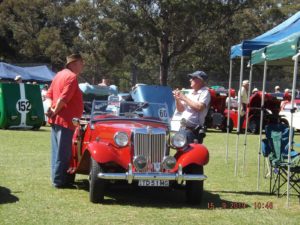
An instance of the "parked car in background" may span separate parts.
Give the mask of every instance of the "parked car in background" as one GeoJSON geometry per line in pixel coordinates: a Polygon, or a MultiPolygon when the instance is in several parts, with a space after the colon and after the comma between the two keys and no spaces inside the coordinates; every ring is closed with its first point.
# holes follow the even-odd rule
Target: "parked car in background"
{"type": "MultiPolygon", "coordinates": [[[[261,106],[262,97],[262,93],[263,92],[259,91],[254,94],[250,96],[249,103],[247,106],[248,118],[248,131],[255,134],[259,133],[260,122],[261,106]]],[[[263,124],[263,128],[265,127],[264,126],[270,123],[270,121],[274,122],[274,120],[280,120],[279,112],[282,99],[269,93],[265,93],[264,105],[263,109],[264,111],[263,124]]],[[[235,109],[231,109],[229,114],[230,116],[230,124],[233,124],[233,128],[237,128],[238,120],[238,109],[233,108],[235,109]]],[[[246,127],[246,120],[244,120],[242,127],[244,130],[246,127]]],[[[225,110],[224,116],[225,114],[227,120],[227,110],[225,110]]]]}
{"type": "Polygon", "coordinates": [[[45,123],[45,119],[43,106],[40,89],[38,85],[19,83],[0,83],[0,129],[29,129],[38,130],[45,123]]]}
{"type": "MultiPolygon", "coordinates": [[[[279,114],[281,116],[281,120],[285,123],[289,125],[291,125],[291,115],[292,105],[290,101],[284,101],[281,106],[281,110],[279,114]]],[[[296,130],[300,130],[300,99],[295,99],[294,102],[294,107],[293,107],[295,111],[293,114],[293,126],[296,130]]]]}
{"type": "Polygon", "coordinates": [[[94,203],[99,203],[103,202],[106,191],[107,183],[113,185],[119,181],[125,181],[130,185],[135,185],[143,187],[183,188],[186,192],[187,201],[191,203],[200,203],[203,192],[203,183],[206,178],[203,167],[209,162],[209,154],[207,149],[204,145],[195,143],[187,145],[185,134],[178,132],[172,136],[169,127],[169,118],[167,104],[142,102],[135,102],[119,101],[117,96],[113,96],[106,101],[93,101],[90,120],[86,120],[74,119],[74,123],[77,127],[73,137],[73,155],[69,171],[75,174],[84,174],[89,175],[89,193],[90,201],[94,203]],[[171,148],[175,149],[176,153],[172,154],[171,148]]]}

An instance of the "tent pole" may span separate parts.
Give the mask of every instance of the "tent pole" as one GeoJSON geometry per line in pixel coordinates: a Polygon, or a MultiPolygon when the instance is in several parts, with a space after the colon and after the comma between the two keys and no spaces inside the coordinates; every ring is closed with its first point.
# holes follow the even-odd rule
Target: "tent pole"
{"type": "Polygon", "coordinates": [[[298,62],[300,52],[293,57],[294,63],[293,80],[292,91],[291,106],[292,104],[291,113],[291,119],[289,136],[289,140],[288,157],[288,166],[287,185],[287,207],[289,207],[289,203],[290,185],[290,176],[291,158],[291,149],[293,148],[292,144],[293,124],[294,103],[295,97],[296,84],[297,80],[298,62]]]}
{"type": "Polygon", "coordinates": [[[257,184],[257,190],[259,190],[260,186],[260,170],[261,152],[261,147],[262,135],[263,123],[264,109],[265,91],[266,82],[267,70],[267,61],[265,58],[264,65],[263,83],[262,93],[261,106],[260,121],[259,138],[259,142],[258,159],[258,167],[257,184]]]}
{"type": "Polygon", "coordinates": [[[240,124],[241,106],[241,90],[243,77],[244,63],[244,57],[242,56],[241,58],[240,73],[239,87],[238,100],[238,113],[237,130],[236,148],[235,171],[235,176],[237,176],[238,162],[238,150],[239,140],[240,128],[240,124]]]}
{"type": "MultiPolygon", "coordinates": [[[[246,120],[245,134],[244,139],[244,149],[243,164],[243,168],[242,173],[244,176],[245,170],[245,163],[246,157],[247,143],[247,139],[248,123],[249,111],[247,108],[245,120],[246,120]]],[[[250,68],[249,79],[249,86],[248,91],[247,102],[249,105],[250,94],[251,96],[252,82],[253,67],[251,64],[250,68]]]]}
{"type": "Polygon", "coordinates": [[[232,58],[230,61],[229,82],[228,92],[227,113],[227,127],[226,131],[227,129],[226,144],[226,155],[225,160],[226,158],[226,163],[228,163],[228,156],[229,148],[228,150],[229,142],[229,131],[230,119],[230,115],[231,99],[231,95],[230,90],[231,92],[232,76],[232,58]]]}

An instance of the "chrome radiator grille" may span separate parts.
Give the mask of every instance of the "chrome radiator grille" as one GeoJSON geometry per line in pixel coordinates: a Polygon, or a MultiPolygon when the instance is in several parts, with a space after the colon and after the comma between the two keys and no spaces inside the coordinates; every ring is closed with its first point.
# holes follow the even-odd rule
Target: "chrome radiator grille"
{"type": "Polygon", "coordinates": [[[160,166],[161,163],[163,159],[166,154],[166,133],[164,129],[146,127],[148,128],[144,128],[136,129],[134,133],[134,154],[135,156],[142,155],[146,157],[148,162],[148,166],[147,171],[154,171],[155,169],[154,167],[160,166]]]}

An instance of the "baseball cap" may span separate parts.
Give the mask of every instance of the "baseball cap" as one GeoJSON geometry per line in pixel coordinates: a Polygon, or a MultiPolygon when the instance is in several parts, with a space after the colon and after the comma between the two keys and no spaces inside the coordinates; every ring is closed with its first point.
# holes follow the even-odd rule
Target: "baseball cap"
{"type": "Polygon", "coordinates": [[[202,81],[206,81],[208,79],[208,75],[203,71],[196,71],[190,74],[188,74],[189,79],[190,78],[198,78],[204,80],[202,81]]]}

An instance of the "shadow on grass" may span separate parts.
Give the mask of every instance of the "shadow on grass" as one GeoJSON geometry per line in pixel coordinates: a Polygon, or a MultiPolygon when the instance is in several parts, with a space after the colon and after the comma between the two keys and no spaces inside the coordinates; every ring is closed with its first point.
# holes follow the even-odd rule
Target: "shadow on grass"
{"type": "Polygon", "coordinates": [[[252,192],[248,191],[212,191],[215,193],[226,193],[233,194],[248,195],[252,195],[267,196],[273,196],[268,192],[262,192],[256,191],[252,192]]]}
{"type": "MultiPolygon", "coordinates": [[[[107,187],[103,204],[111,205],[115,204],[122,205],[128,205],[140,207],[168,208],[180,208],[185,207],[185,208],[208,209],[241,209],[251,207],[245,203],[239,202],[235,202],[223,199],[221,199],[219,194],[212,193],[204,190],[202,201],[200,205],[191,205],[186,203],[185,193],[185,189],[155,188],[143,188],[132,185],[120,184],[109,184],[107,187]]],[[[77,188],[81,190],[89,191],[89,185],[88,180],[77,180],[76,183],[77,188]]]]}
{"type": "Polygon", "coordinates": [[[10,189],[9,189],[5,187],[0,186],[0,204],[13,203],[19,201],[19,198],[11,194],[11,193],[10,189]]]}

